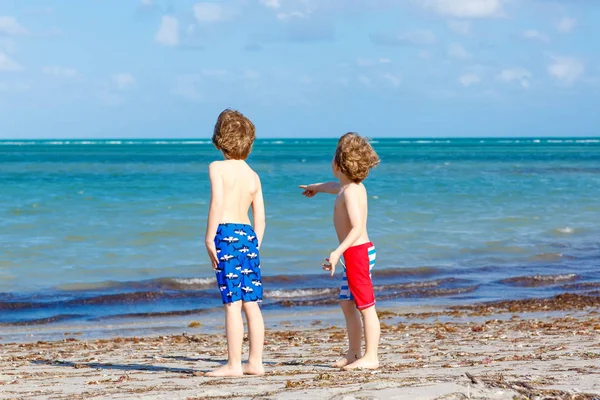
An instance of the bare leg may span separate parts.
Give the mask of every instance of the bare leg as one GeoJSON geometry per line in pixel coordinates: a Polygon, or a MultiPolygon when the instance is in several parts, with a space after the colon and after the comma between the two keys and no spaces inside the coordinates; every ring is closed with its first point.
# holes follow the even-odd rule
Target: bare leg
{"type": "Polygon", "coordinates": [[[241,313],[242,307],[242,301],[238,301],[225,305],[226,321],[226,330],[228,353],[228,360],[227,364],[217,369],[207,373],[206,376],[214,377],[231,376],[242,376],[243,374],[241,359],[243,335],[244,331],[242,315],[241,313]]]}
{"type": "Polygon", "coordinates": [[[365,353],[363,357],[356,361],[343,368],[345,369],[376,369],[379,367],[378,354],[378,347],[380,336],[380,323],[374,306],[360,311],[362,315],[363,319],[365,335],[365,353]]]}
{"type": "Polygon", "coordinates": [[[354,301],[350,300],[341,300],[340,305],[344,313],[346,323],[349,345],[348,350],[345,356],[334,363],[333,366],[339,368],[343,367],[358,360],[361,356],[362,325],[361,322],[360,314],[356,308],[354,301]]]}
{"type": "Polygon", "coordinates": [[[263,318],[258,303],[254,302],[243,302],[243,309],[246,315],[248,326],[248,332],[250,347],[250,352],[248,362],[249,363],[243,366],[243,374],[256,375],[264,375],[264,369],[262,361],[265,331],[263,318]]]}

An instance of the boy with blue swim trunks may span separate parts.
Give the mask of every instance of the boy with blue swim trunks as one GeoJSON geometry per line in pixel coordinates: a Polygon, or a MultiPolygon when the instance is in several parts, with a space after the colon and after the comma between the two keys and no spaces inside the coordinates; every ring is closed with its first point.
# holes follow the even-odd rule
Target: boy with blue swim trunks
{"type": "Polygon", "coordinates": [[[379,164],[379,158],[371,146],[368,140],[355,133],[347,133],[339,139],[332,165],[333,175],[340,181],[300,186],[305,196],[311,198],[319,192],[337,194],[334,209],[334,225],[340,244],[325,261],[322,268],[330,272],[333,277],[338,262],[343,257],[344,270],[339,298],[346,322],[349,345],[346,355],[333,365],[345,369],[375,369],[379,368],[378,355],[378,346],[380,335],[380,324],[375,308],[375,300],[371,278],[371,270],[374,266],[376,256],[375,247],[369,239],[367,231],[367,219],[368,209],[367,192],[362,182],[368,176],[370,169],[379,164]],[[364,325],[365,353],[361,356],[362,329],[364,325]]]}
{"type": "Polygon", "coordinates": [[[211,190],[211,198],[205,240],[207,251],[216,274],[218,286],[225,309],[228,356],[227,364],[206,374],[214,377],[264,374],[262,359],[264,340],[264,322],[258,303],[262,301],[263,295],[259,249],[265,230],[265,214],[261,183],[259,177],[248,165],[245,161],[251,151],[255,138],[255,128],[252,122],[239,112],[228,109],[220,114],[214,129],[212,140],[216,148],[222,152],[225,160],[212,162],[209,167],[211,190]],[[242,366],[242,344],[244,331],[242,311],[246,314],[250,347],[248,363],[242,366]],[[254,227],[250,224],[248,212],[252,208],[254,227]]]}

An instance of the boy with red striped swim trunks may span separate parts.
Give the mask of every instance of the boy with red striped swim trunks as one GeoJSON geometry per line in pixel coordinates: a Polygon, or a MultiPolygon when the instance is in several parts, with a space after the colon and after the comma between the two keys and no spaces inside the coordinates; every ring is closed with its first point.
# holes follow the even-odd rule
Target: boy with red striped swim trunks
{"type": "Polygon", "coordinates": [[[375,369],[379,368],[378,355],[378,347],[380,335],[380,324],[375,308],[375,300],[371,278],[371,270],[375,263],[376,253],[374,245],[369,239],[367,231],[367,219],[368,209],[367,192],[362,182],[368,175],[370,170],[379,163],[379,158],[367,139],[355,133],[347,133],[339,139],[332,165],[333,174],[340,181],[299,186],[305,196],[310,198],[321,192],[337,195],[334,208],[334,224],[340,244],[325,261],[322,267],[333,275],[337,264],[343,256],[344,262],[344,271],[339,299],[346,321],[349,344],[347,354],[333,365],[345,369],[375,369]],[[365,353],[361,358],[361,346],[363,325],[365,338],[365,353]]]}

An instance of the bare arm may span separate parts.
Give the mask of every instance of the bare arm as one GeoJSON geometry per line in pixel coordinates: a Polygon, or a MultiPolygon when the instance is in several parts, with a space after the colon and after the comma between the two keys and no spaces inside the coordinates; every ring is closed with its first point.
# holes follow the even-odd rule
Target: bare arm
{"type": "Polygon", "coordinates": [[[311,184],[309,185],[300,185],[299,188],[304,190],[302,194],[309,198],[315,196],[318,192],[332,194],[336,194],[340,191],[340,186],[339,182],[333,181],[332,182],[311,184]]]}
{"type": "Polygon", "coordinates": [[[266,226],[266,222],[264,205],[264,201],[263,197],[261,184],[260,179],[257,174],[256,179],[258,185],[258,189],[253,200],[252,205],[253,220],[254,230],[257,236],[258,243],[259,249],[262,244],[263,239],[266,226]]]}
{"type": "Polygon", "coordinates": [[[222,216],[223,208],[223,200],[224,196],[223,191],[223,180],[218,165],[212,162],[209,166],[209,174],[211,190],[211,196],[205,238],[205,244],[214,269],[217,267],[218,262],[214,240],[222,216]]]}

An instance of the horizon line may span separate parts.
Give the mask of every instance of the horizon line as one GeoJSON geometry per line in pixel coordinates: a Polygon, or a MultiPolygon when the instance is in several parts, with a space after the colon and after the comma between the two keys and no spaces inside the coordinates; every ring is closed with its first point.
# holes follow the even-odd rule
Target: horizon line
{"type": "MultiPolygon", "coordinates": [[[[432,136],[410,137],[401,136],[387,137],[376,137],[378,136],[368,137],[372,140],[447,140],[458,139],[462,140],[469,139],[490,139],[494,140],[511,139],[571,139],[594,138],[600,138],[600,135],[583,135],[579,136],[432,136]]],[[[130,140],[149,141],[211,141],[211,137],[177,137],[173,138],[155,137],[111,137],[103,138],[93,137],[89,138],[79,137],[67,137],[45,138],[0,138],[0,142],[15,141],[20,141],[24,142],[29,141],[112,141],[130,140]]],[[[338,135],[329,137],[266,137],[256,138],[255,141],[264,140],[330,140],[339,139],[338,135]]]]}

